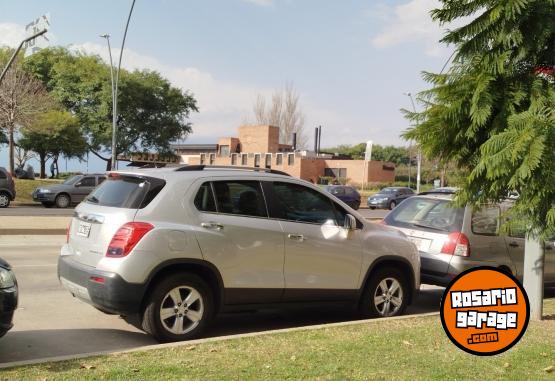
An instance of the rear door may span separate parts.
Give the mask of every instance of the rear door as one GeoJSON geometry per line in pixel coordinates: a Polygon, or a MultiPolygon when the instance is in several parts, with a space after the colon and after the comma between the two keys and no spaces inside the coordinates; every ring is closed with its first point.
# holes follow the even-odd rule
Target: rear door
{"type": "Polygon", "coordinates": [[[221,273],[225,289],[225,304],[271,303],[281,301],[284,285],[284,242],[282,229],[278,221],[269,219],[263,192],[259,181],[227,179],[208,181],[200,179],[195,185],[198,189],[195,195],[195,207],[197,211],[198,224],[197,237],[204,259],[215,265],[221,273]]]}
{"type": "Polygon", "coordinates": [[[106,253],[109,244],[115,233],[123,224],[133,221],[138,209],[143,207],[158,194],[165,184],[163,180],[155,178],[113,174],[90,195],[85,202],[81,203],[76,209],[70,225],[69,247],[74,260],[80,263],[95,267],[106,253]]]}

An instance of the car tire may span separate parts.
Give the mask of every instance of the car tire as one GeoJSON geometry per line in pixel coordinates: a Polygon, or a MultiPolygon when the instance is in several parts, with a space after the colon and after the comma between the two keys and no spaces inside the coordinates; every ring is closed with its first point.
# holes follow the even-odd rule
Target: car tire
{"type": "Polygon", "coordinates": [[[389,210],[393,210],[396,206],[397,205],[396,201],[392,200],[389,204],[389,210]]]}
{"type": "Polygon", "coordinates": [[[0,192],[0,208],[5,208],[9,207],[10,203],[10,195],[6,192],[0,192]]]}
{"type": "Polygon", "coordinates": [[[369,209],[374,210],[377,208],[373,206],[370,206],[369,209]]]}
{"type": "Polygon", "coordinates": [[[54,203],[50,202],[42,202],[43,207],[48,208],[52,208],[54,205],[54,203]]]}
{"type": "Polygon", "coordinates": [[[70,197],[66,194],[61,194],[57,196],[55,200],[55,204],[57,208],[66,208],[70,206],[71,201],[70,197]]]}
{"type": "Polygon", "coordinates": [[[213,298],[211,289],[207,283],[195,274],[183,273],[167,277],[155,285],[147,299],[146,306],[142,315],[142,329],[161,342],[170,342],[188,340],[199,337],[211,319],[214,311],[213,298]],[[189,297],[192,302],[184,303],[189,297]]]}
{"type": "Polygon", "coordinates": [[[410,294],[409,282],[401,271],[392,267],[384,267],[371,274],[366,287],[362,295],[362,299],[360,305],[360,312],[365,317],[389,317],[402,315],[407,307],[410,294]]]}

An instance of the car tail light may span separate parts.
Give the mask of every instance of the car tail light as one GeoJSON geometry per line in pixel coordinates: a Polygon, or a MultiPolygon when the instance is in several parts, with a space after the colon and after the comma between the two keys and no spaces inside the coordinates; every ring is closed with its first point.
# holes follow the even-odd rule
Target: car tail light
{"type": "Polygon", "coordinates": [[[448,235],[446,240],[440,253],[466,257],[470,256],[470,243],[467,236],[461,232],[453,232],[448,235]]]}
{"type": "Polygon", "coordinates": [[[68,245],[70,236],[71,223],[72,225],[71,221],[70,221],[66,229],[66,242],[68,245]]]}
{"type": "Polygon", "coordinates": [[[148,223],[142,222],[129,222],[120,227],[113,237],[106,252],[106,257],[122,257],[127,256],[136,245],[143,237],[146,234],[154,228],[154,226],[148,223]]]}

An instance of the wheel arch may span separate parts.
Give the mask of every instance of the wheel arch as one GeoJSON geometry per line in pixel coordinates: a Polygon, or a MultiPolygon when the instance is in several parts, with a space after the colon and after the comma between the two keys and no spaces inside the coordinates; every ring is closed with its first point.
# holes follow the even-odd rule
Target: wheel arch
{"type": "Polygon", "coordinates": [[[205,280],[210,287],[214,297],[214,304],[215,312],[220,311],[224,298],[224,287],[223,280],[219,271],[213,264],[205,260],[195,259],[175,259],[162,262],[152,270],[146,282],[141,304],[141,311],[144,307],[147,299],[154,286],[162,279],[167,276],[186,272],[194,274],[205,280]]]}
{"type": "Polygon", "coordinates": [[[371,264],[367,270],[360,289],[360,297],[364,292],[364,291],[367,286],[372,274],[381,269],[387,267],[392,267],[401,270],[408,278],[410,290],[408,304],[410,305],[414,299],[415,287],[415,275],[412,266],[408,260],[401,256],[389,255],[387,256],[383,256],[377,259],[371,264]]]}

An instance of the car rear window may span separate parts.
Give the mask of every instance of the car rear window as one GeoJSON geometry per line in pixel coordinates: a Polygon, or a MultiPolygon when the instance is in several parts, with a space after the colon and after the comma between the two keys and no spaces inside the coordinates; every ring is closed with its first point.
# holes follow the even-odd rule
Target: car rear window
{"type": "Polygon", "coordinates": [[[103,206],[133,209],[139,209],[147,206],[165,186],[165,181],[157,178],[149,177],[129,176],[119,175],[111,175],[86,198],[87,203],[103,206]]]}
{"type": "Polygon", "coordinates": [[[420,230],[453,232],[462,230],[462,226],[464,211],[462,208],[456,208],[452,207],[449,200],[417,197],[411,197],[404,201],[385,217],[384,222],[389,225],[420,230]]]}

